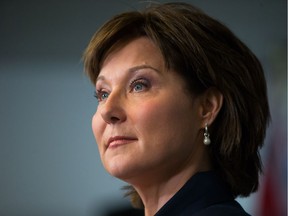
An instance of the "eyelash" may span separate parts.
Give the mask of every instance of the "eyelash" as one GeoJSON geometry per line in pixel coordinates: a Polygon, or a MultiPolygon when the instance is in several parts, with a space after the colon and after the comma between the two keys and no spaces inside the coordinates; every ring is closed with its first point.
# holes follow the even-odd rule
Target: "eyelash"
{"type": "MultiPolygon", "coordinates": [[[[148,80],[145,78],[139,78],[134,80],[129,84],[131,85],[129,85],[131,93],[133,90],[134,92],[134,88],[138,85],[140,84],[141,85],[145,87],[143,88],[147,88],[146,89],[150,87],[150,83],[149,80],[148,80]]],[[[142,89],[139,91],[143,91],[142,89]]]]}
{"type": "Polygon", "coordinates": [[[104,100],[102,97],[104,94],[107,94],[107,98],[109,94],[108,93],[108,92],[103,91],[105,90],[99,89],[101,90],[97,90],[94,92],[94,96],[98,101],[99,102],[100,102],[104,100]]]}
{"type": "MultiPolygon", "coordinates": [[[[136,91],[137,92],[141,91],[139,92],[141,92],[150,87],[150,81],[145,78],[139,78],[134,80],[129,84],[130,92],[136,91]],[[136,90],[135,89],[136,86],[140,84],[144,87],[144,90],[142,89],[138,91],[136,90]]],[[[101,98],[106,94],[107,94],[106,99],[109,95],[110,94],[102,89],[99,89],[94,92],[94,96],[98,101],[99,102],[103,101],[104,99],[105,101],[105,98],[101,98]]]]}

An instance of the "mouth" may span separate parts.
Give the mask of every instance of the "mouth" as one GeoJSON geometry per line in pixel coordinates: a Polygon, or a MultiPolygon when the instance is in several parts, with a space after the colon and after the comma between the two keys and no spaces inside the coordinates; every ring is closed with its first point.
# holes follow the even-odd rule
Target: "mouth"
{"type": "Polygon", "coordinates": [[[107,148],[116,148],[120,146],[122,146],[136,141],[139,140],[133,137],[121,136],[113,136],[115,137],[111,137],[108,139],[107,148]]]}

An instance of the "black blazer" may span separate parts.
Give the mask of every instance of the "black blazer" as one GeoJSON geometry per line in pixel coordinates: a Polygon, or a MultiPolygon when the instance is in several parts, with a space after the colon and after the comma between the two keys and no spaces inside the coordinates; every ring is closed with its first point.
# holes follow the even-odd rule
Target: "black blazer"
{"type": "Polygon", "coordinates": [[[202,172],[198,173],[191,177],[188,181],[167,203],[157,212],[155,216],[250,216],[243,209],[238,202],[235,201],[231,192],[228,188],[226,184],[216,173],[217,172],[209,171],[207,172],[202,172]]]}

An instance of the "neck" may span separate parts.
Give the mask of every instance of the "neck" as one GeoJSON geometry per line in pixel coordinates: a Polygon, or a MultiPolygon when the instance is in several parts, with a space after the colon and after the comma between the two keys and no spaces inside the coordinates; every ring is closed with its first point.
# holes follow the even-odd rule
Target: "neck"
{"type": "Polygon", "coordinates": [[[189,175],[188,173],[180,173],[177,175],[171,177],[165,181],[159,182],[156,184],[151,185],[147,185],[144,187],[139,187],[135,188],[139,194],[142,200],[145,207],[145,216],[151,216],[156,214],[164,204],[174,196],[182,187],[188,180],[191,176],[195,174],[194,172],[189,175]]]}
{"type": "MultiPolygon", "coordinates": [[[[201,160],[201,164],[196,162],[194,156],[193,160],[189,161],[185,164],[179,167],[177,172],[170,171],[165,177],[162,172],[160,178],[158,173],[154,173],[154,175],[150,175],[150,178],[142,179],[141,184],[132,184],[140,196],[145,208],[145,216],[151,216],[156,214],[161,208],[166,203],[175,195],[192,176],[198,172],[207,171],[211,169],[211,165],[209,160],[201,160]]],[[[201,158],[203,159],[203,154],[201,158]]]]}

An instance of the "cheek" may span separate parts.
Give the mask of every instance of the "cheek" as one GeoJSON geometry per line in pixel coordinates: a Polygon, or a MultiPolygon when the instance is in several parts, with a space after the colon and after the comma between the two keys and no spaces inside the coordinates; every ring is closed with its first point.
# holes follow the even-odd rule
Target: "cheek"
{"type": "Polygon", "coordinates": [[[164,118],[162,117],[167,115],[165,115],[167,111],[163,108],[163,104],[160,103],[162,102],[156,101],[149,101],[151,102],[144,103],[139,106],[138,105],[136,109],[135,107],[135,116],[134,114],[135,119],[134,119],[136,124],[139,124],[137,125],[145,128],[148,129],[154,125],[157,124],[158,120],[164,118]]]}
{"type": "Polygon", "coordinates": [[[169,100],[163,100],[165,101],[157,100],[153,100],[142,104],[136,109],[135,110],[134,121],[137,126],[140,132],[142,132],[157,135],[155,134],[161,135],[164,131],[165,133],[169,132],[166,130],[171,130],[176,126],[172,124],[176,124],[178,123],[174,120],[179,121],[179,119],[177,119],[179,115],[177,107],[169,100]]]}
{"type": "Polygon", "coordinates": [[[92,129],[96,142],[97,143],[99,148],[100,148],[100,144],[102,139],[102,134],[103,136],[104,128],[102,124],[101,126],[101,122],[99,113],[96,112],[92,118],[92,129]]]}
{"type": "Polygon", "coordinates": [[[161,139],[166,142],[175,141],[182,141],[182,139],[190,139],[194,140],[196,131],[199,126],[199,120],[196,113],[195,107],[190,104],[177,99],[166,98],[165,100],[154,100],[147,103],[142,104],[140,109],[135,110],[134,121],[137,126],[138,131],[145,137],[145,139],[152,140],[160,142],[161,139]]]}

